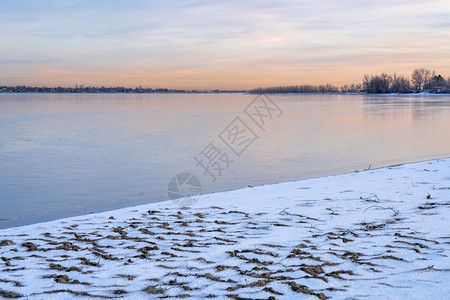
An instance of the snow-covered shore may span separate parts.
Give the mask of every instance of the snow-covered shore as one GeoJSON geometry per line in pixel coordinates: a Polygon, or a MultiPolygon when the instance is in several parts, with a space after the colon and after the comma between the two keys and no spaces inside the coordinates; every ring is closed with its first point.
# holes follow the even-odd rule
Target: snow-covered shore
{"type": "Polygon", "coordinates": [[[445,299],[450,293],[450,159],[442,159],[356,173],[244,189],[202,196],[192,208],[180,208],[169,201],[15,228],[0,230],[0,297],[24,297],[28,299],[113,298],[147,299],[152,298],[178,298],[285,299],[302,298],[445,299]]]}

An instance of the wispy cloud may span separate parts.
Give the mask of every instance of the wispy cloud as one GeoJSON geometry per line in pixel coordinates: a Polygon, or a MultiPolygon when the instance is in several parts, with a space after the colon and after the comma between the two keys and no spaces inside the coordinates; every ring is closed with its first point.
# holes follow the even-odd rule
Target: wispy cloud
{"type": "Polygon", "coordinates": [[[329,82],[341,83],[359,81],[363,73],[386,72],[410,72],[412,68],[420,66],[433,68],[450,75],[450,35],[448,18],[450,10],[448,1],[420,1],[398,0],[362,1],[300,1],[289,0],[252,2],[232,0],[222,1],[149,1],[141,0],[119,1],[55,1],[51,0],[23,1],[4,0],[0,2],[1,19],[0,44],[0,83],[28,83],[32,77],[35,84],[47,84],[43,79],[59,84],[120,84],[132,86],[149,84],[187,88],[206,88],[210,87],[243,88],[272,83],[277,84],[295,81],[304,83],[329,82]],[[43,67],[59,72],[42,74],[43,67]]]}

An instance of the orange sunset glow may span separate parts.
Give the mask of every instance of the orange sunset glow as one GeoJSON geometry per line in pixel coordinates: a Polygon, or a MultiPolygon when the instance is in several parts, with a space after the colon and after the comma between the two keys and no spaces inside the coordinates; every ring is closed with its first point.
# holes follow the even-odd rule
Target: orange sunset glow
{"type": "Polygon", "coordinates": [[[3,1],[0,5],[3,15],[0,26],[10,30],[0,32],[0,83],[5,85],[70,86],[77,84],[98,86],[159,87],[190,89],[247,89],[261,86],[330,83],[338,85],[360,82],[363,75],[385,72],[409,75],[414,68],[425,67],[444,74],[450,74],[450,33],[449,26],[450,4],[446,1],[380,1],[364,3],[352,0],[347,2],[333,1],[264,1],[253,2],[229,1],[200,1],[172,2],[134,1],[126,2],[44,1],[20,2],[3,1]]]}

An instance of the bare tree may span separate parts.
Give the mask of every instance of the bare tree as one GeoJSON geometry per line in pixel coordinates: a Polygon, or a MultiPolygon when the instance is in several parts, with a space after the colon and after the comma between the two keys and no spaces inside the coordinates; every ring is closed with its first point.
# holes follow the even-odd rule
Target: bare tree
{"type": "Polygon", "coordinates": [[[422,91],[425,85],[426,84],[431,80],[435,73],[435,72],[428,69],[422,68],[418,69],[415,69],[412,74],[411,78],[413,86],[418,92],[422,91]]]}
{"type": "Polygon", "coordinates": [[[410,83],[409,78],[406,77],[402,75],[398,75],[397,73],[394,73],[392,78],[392,82],[390,90],[390,92],[397,93],[406,93],[410,91],[410,83]]]}
{"type": "Polygon", "coordinates": [[[372,76],[364,75],[363,80],[363,90],[368,93],[387,93],[391,92],[390,89],[392,81],[392,76],[389,75],[385,73],[380,74],[382,75],[378,75],[372,76]]]}
{"type": "Polygon", "coordinates": [[[370,93],[371,91],[370,92],[371,88],[371,85],[370,84],[371,80],[369,75],[366,74],[363,76],[363,80],[362,85],[363,91],[370,93]]]}
{"type": "Polygon", "coordinates": [[[386,73],[382,73],[380,77],[381,81],[381,93],[388,93],[390,92],[390,88],[392,81],[392,76],[391,76],[386,73]]]}

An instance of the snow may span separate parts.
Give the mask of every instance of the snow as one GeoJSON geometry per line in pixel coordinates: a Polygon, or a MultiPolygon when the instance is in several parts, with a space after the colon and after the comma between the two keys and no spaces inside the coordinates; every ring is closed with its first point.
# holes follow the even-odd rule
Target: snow
{"type": "Polygon", "coordinates": [[[450,158],[335,176],[242,189],[228,192],[205,195],[192,207],[182,208],[169,201],[20,227],[0,230],[0,296],[25,296],[29,299],[55,299],[124,298],[137,299],[183,297],[202,299],[206,297],[268,299],[317,298],[422,299],[426,298],[445,299],[450,292],[450,234],[448,229],[450,214],[450,158]]]}

